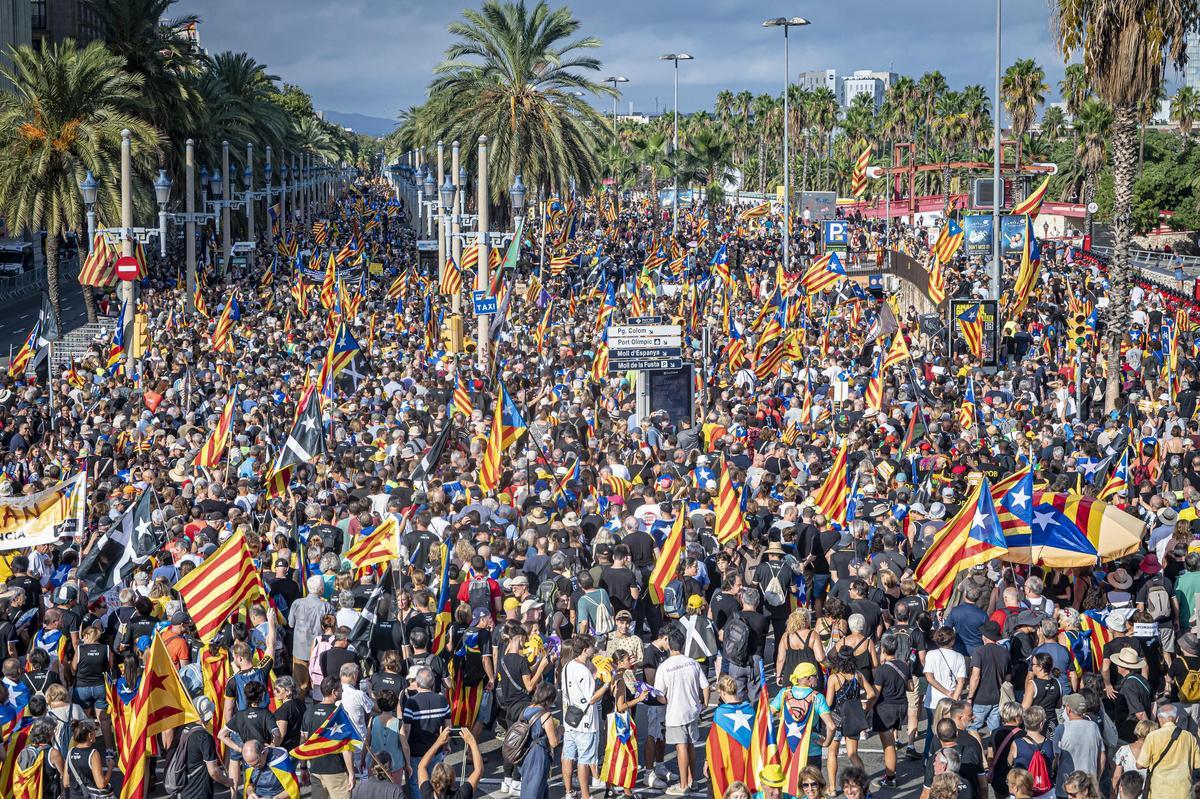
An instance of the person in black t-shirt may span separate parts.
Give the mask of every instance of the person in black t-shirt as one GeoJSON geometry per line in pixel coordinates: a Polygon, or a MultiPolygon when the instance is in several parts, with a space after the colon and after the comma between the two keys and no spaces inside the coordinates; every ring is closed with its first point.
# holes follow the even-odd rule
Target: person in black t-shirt
{"type": "Polygon", "coordinates": [[[440,762],[430,768],[433,758],[449,741],[450,731],[447,727],[439,736],[432,747],[419,762],[417,775],[421,799],[472,799],[483,774],[483,759],[476,739],[469,729],[463,728],[461,733],[472,761],[472,768],[464,783],[458,785],[455,773],[445,762],[440,762]]]}
{"type": "Polygon", "coordinates": [[[709,615],[716,630],[722,630],[730,616],[739,612],[741,603],[739,597],[741,586],[741,578],[735,569],[726,573],[722,579],[721,590],[714,594],[710,602],[709,615]]]}
{"type": "Polygon", "coordinates": [[[177,740],[186,747],[184,757],[184,768],[189,778],[178,795],[178,799],[213,799],[215,793],[214,784],[232,788],[235,783],[223,770],[212,737],[204,727],[211,722],[214,712],[214,706],[211,699],[202,696],[195,699],[194,704],[202,723],[190,723],[181,728],[177,734],[177,740]]]}
{"type": "Polygon", "coordinates": [[[385,650],[380,656],[380,670],[371,676],[369,683],[371,697],[377,697],[382,689],[389,689],[402,696],[405,688],[405,681],[401,672],[402,664],[400,653],[395,650],[385,650]]]}
{"type": "Polygon", "coordinates": [[[266,690],[264,685],[256,681],[245,683],[243,690],[247,705],[244,709],[238,710],[227,720],[218,735],[219,740],[231,751],[230,776],[236,783],[238,779],[241,765],[240,748],[245,742],[253,740],[266,745],[277,745],[280,739],[280,730],[270,710],[265,706],[266,690]]]}
{"type": "Polygon", "coordinates": [[[973,704],[975,719],[971,729],[993,732],[1000,726],[999,706],[1001,685],[1009,676],[1011,655],[1008,649],[998,643],[1003,639],[1001,627],[996,621],[990,619],[979,626],[983,644],[975,649],[969,660],[970,673],[967,696],[973,704]]]}
{"type": "Polygon", "coordinates": [[[405,659],[403,671],[407,680],[409,696],[416,692],[413,682],[419,668],[428,667],[433,675],[435,683],[432,690],[441,693],[448,678],[448,674],[445,663],[441,657],[428,651],[429,640],[425,628],[417,628],[412,631],[410,641],[413,652],[411,656],[405,659]]]}
{"type": "Polygon", "coordinates": [[[280,737],[280,746],[289,750],[298,746],[301,741],[301,727],[306,708],[304,700],[296,695],[296,684],[292,677],[283,676],[276,679],[274,685],[274,695],[277,708],[273,715],[280,737]]]}
{"type": "Polygon", "coordinates": [[[448,727],[451,711],[446,696],[435,690],[434,674],[428,667],[420,667],[411,674],[416,691],[404,699],[402,714],[402,745],[406,747],[407,759],[409,763],[419,760],[432,748],[442,731],[448,727]]]}
{"type": "MultiPolygon", "coordinates": [[[[314,758],[308,762],[310,776],[327,795],[345,795],[349,790],[349,781],[354,772],[352,751],[348,750],[338,754],[326,755],[314,758]]],[[[322,700],[308,709],[302,722],[302,735],[305,740],[335,711],[341,698],[342,691],[340,677],[336,674],[329,674],[323,679],[321,685],[322,700]]]]}
{"type": "Polygon", "coordinates": [[[880,640],[880,664],[873,673],[877,688],[876,695],[866,708],[871,721],[871,729],[878,734],[884,751],[884,774],[881,786],[888,788],[894,787],[897,761],[896,734],[905,723],[907,715],[907,694],[911,673],[907,664],[897,661],[898,639],[890,633],[885,633],[880,640]]]}
{"type": "Polygon", "coordinates": [[[274,564],[274,575],[268,582],[268,590],[280,613],[286,617],[290,606],[302,597],[301,589],[297,582],[289,576],[290,565],[286,559],[278,559],[274,564]]]}
{"type": "Polygon", "coordinates": [[[607,591],[615,613],[623,610],[634,611],[640,591],[639,590],[641,582],[637,574],[627,566],[629,554],[625,545],[618,545],[613,551],[614,563],[601,571],[599,586],[607,591]]]}

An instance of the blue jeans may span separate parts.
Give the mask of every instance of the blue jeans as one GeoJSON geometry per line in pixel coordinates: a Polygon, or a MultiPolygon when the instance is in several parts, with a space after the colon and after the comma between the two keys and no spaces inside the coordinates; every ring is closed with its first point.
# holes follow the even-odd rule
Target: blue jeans
{"type": "Polygon", "coordinates": [[[999,728],[1000,724],[999,704],[973,704],[972,708],[974,716],[974,720],[969,729],[979,731],[983,730],[985,726],[989,732],[994,732],[999,728]]]}
{"type": "MultiPolygon", "coordinates": [[[[420,789],[417,772],[417,768],[420,758],[414,756],[409,764],[411,771],[407,781],[407,788],[410,795],[411,799],[422,799],[419,788],[420,789]]],[[[444,749],[436,754],[432,759],[429,765],[429,770],[432,771],[433,767],[444,760],[445,756],[445,751],[444,749]]]]}
{"type": "Polygon", "coordinates": [[[108,708],[105,687],[101,686],[76,686],[73,692],[75,702],[85,709],[90,709],[94,708],[102,712],[108,708]]]}

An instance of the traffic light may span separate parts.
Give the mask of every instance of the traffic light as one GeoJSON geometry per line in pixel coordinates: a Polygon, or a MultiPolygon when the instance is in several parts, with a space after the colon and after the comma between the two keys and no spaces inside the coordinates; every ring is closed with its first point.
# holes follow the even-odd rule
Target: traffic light
{"type": "Polygon", "coordinates": [[[447,318],[442,330],[443,345],[446,352],[456,354],[463,352],[463,341],[464,335],[462,315],[452,315],[447,318]]]}
{"type": "Polygon", "coordinates": [[[151,345],[149,331],[149,322],[147,313],[134,313],[133,326],[133,335],[131,345],[131,356],[138,358],[145,356],[148,352],[151,345]]]}
{"type": "Polygon", "coordinates": [[[1072,314],[1069,324],[1068,335],[1070,345],[1074,348],[1081,349],[1086,341],[1089,333],[1089,329],[1087,323],[1087,317],[1081,313],[1072,314]]]}

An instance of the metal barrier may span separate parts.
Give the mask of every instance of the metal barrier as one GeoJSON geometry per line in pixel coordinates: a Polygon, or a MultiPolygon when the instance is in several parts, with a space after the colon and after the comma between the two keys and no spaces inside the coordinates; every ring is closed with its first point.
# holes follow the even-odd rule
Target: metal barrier
{"type": "MultiPolygon", "coordinates": [[[[1130,255],[1131,261],[1139,266],[1157,270],[1173,276],[1176,268],[1182,268],[1188,277],[1194,277],[1200,270],[1200,256],[1135,249],[1130,249],[1130,255]]],[[[1093,246],[1092,251],[1109,259],[1113,257],[1113,248],[1105,246],[1093,246]]]]}
{"type": "MultiPolygon", "coordinates": [[[[46,288],[48,284],[46,266],[36,266],[33,270],[10,276],[0,276],[0,304],[15,301],[46,288]]],[[[81,266],[78,257],[59,261],[59,285],[77,281],[81,266]]]]}

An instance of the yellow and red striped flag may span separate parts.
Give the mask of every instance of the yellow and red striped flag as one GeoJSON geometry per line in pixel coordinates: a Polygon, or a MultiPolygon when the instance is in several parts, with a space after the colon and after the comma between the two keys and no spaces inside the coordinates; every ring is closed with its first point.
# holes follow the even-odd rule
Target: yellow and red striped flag
{"type": "Polygon", "coordinates": [[[216,352],[231,354],[235,352],[232,341],[232,330],[233,326],[232,307],[235,300],[235,295],[231,295],[216,322],[210,341],[211,348],[216,352]]]}
{"type": "Polygon", "coordinates": [[[229,442],[232,426],[237,393],[235,386],[228,398],[224,409],[213,432],[194,458],[194,465],[209,468],[215,468],[220,462],[229,442]]]}
{"type": "Polygon", "coordinates": [[[723,545],[732,540],[740,540],[747,528],[747,524],[743,515],[738,494],[734,489],[730,472],[730,467],[727,461],[722,466],[721,472],[718,482],[718,492],[714,532],[719,544],[723,545]]]}
{"type": "Polygon", "coordinates": [[[16,378],[23,376],[28,365],[38,350],[37,343],[42,324],[36,322],[18,352],[12,356],[8,370],[9,377],[16,378]]]}
{"type": "Polygon", "coordinates": [[[865,194],[868,181],[867,179],[866,170],[873,152],[873,146],[869,143],[864,142],[862,151],[856,159],[851,178],[851,192],[854,198],[860,198],[865,194]]]}
{"type": "Polygon", "coordinates": [[[336,299],[336,278],[337,264],[332,253],[328,257],[327,265],[319,295],[319,299],[323,307],[327,309],[332,309],[336,299]]]}
{"type": "Polygon", "coordinates": [[[665,540],[657,560],[650,575],[649,582],[650,590],[656,602],[661,605],[665,597],[665,587],[675,578],[681,558],[684,535],[684,513],[678,508],[672,527],[665,540]]]}
{"type": "Polygon", "coordinates": [[[849,496],[847,457],[847,443],[843,443],[837,454],[823,483],[813,495],[813,502],[831,522],[845,527],[849,496]]]}
{"type": "Polygon", "coordinates": [[[616,788],[620,788],[631,795],[636,784],[638,773],[637,729],[631,714],[627,712],[610,714],[606,750],[600,773],[601,781],[616,788]]]}
{"type": "Polygon", "coordinates": [[[346,553],[345,557],[360,569],[386,562],[399,557],[399,544],[398,525],[393,515],[384,520],[369,535],[359,538],[346,553]]]}
{"type": "Polygon", "coordinates": [[[459,294],[463,288],[463,279],[461,270],[452,257],[447,257],[440,283],[440,293],[446,295],[454,296],[459,294]]]}
{"type": "Polygon", "coordinates": [[[473,412],[473,405],[469,391],[468,391],[460,373],[456,377],[456,383],[453,395],[453,411],[461,414],[468,419],[472,418],[473,412]]]}
{"type": "Polygon", "coordinates": [[[936,256],[932,262],[929,272],[928,294],[931,301],[936,305],[940,305],[945,301],[946,293],[944,271],[942,263],[936,256]]]}
{"type": "Polygon", "coordinates": [[[216,635],[232,613],[243,607],[246,603],[264,595],[261,581],[256,571],[244,538],[241,532],[237,532],[198,566],[177,582],[175,586],[195,624],[198,637],[206,643],[216,635]]]}
{"type": "Polygon", "coordinates": [[[738,221],[744,221],[767,216],[770,211],[770,201],[765,201],[755,206],[747,207],[738,214],[738,221]]]}
{"type": "Polygon", "coordinates": [[[1047,175],[1039,186],[1021,202],[1015,205],[1010,214],[1016,216],[1016,215],[1027,214],[1031,220],[1036,219],[1038,215],[1045,196],[1047,192],[1051,176],[1047,175]]]}

